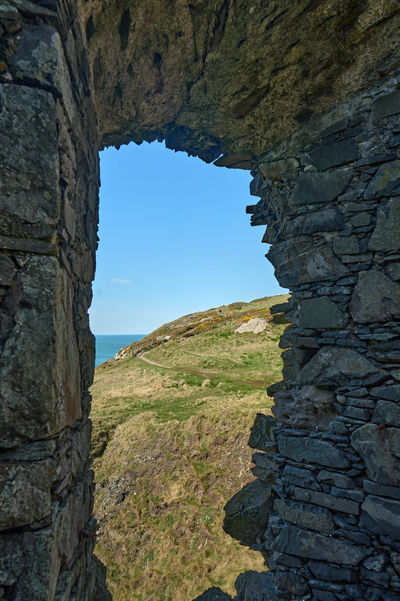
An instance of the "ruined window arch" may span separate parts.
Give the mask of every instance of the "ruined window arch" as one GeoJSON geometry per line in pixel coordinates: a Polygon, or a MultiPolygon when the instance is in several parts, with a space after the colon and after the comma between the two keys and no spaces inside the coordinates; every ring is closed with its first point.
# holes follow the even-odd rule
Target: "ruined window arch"
{"type": "MultiPolygon", "coordinates": [[[[398,234],[398,130],[399,124],[398,7],[385,0],[349,3],[299,1],[268,6],[260,0],[251,4],[226,1],[199,3],[174,2],[118,3],[10,0],[1,7],[0,105],[1,201],[1,402],[2,446],[0,512],[2,551],[0,588],[8,599],[91,599],[93,584],[92,478],[87,463],[90,436],[88,387],[93,374],[93,342],[87,320],[96,238],[99,147],[164,138],[169,146],[220,164],[253,169],[252,192],[258,197],[252,219],[268,225],[266,239],[273,243],[269,255],[281,283],[294,291],[290,307],[282,308],[293,323],[280,344],[285,347],[285,382],[274,390],[278,423],[260,418],[253,431],[251,443],[262,452],[276,449],[275,459],[267,470],[276,480],[269,484],[272,503],[261,544],[273,576],[261,576],[263,590],[277,586],[281,595],[299,599],[309,594],[318,599],[396,598],[399,592],[397,438],[399,307],[398,234]],[[300,405],[305,413],[293,418],[300,405]]],[[[249,574],[239,582],[239,599],[256,585],[249,574]]]]}

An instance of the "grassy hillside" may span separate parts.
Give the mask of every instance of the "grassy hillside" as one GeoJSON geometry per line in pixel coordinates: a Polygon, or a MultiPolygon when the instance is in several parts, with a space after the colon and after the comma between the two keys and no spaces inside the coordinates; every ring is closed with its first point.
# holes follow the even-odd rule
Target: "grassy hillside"
{"type": "Polygon", "coordinates": [[[271,401],[264,392],[267,386],[281,378],[281,362],[278,341],[284,326],[273,322],[268,308],[287,299],[282,296],[256,300],[251,303],[239,303],[184,317],[163,327],[120,353],[121,360],[108,362],[97,368],[93,388],[93,463],[97,484],[95,509],[99,522],[99,536],[96,553],[108,569],[108,585],[115,601],[189,601],[208,587],[216,584],[231,594],[237,574],[247,569],[262,569],[262,556],[242,547],[222,531],[223,507],[227,500],[252,478],[250,467],[251,450],[246,446],[250,429],[257,411],[269,412],[271,401]],[[236,327],[255,316],[267,319],[267,330],[261,333],[234,334],[236,327]]]}

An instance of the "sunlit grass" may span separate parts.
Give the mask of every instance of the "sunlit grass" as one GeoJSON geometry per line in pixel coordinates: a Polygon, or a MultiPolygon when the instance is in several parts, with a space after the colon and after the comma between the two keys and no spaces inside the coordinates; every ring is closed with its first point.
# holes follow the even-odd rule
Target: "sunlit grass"
{"type": "Polygon", "coordinates": [[[225,310],[222,315],[215,310],[209,320],[209,312],[193,317],[193,329],[199,332],[188,337],[179,334],[166,343],[147,352],[145,357],[173,368],[165,369],[147,364],[135,356],[97,370],[93,387],[93,411],[94,467],[97,481],[96,508],[100,526],[100,534],[96,552],[108,569],[108,582],[114,601],[189,601],[210,586],[219,586],[231,594],[237,574],[247,569],[264,569],[261,555],[242,547],[222,531],[223,506],[230,497],[252,478],[250,470],[251,451],[247,446],[250,428],[258,411],[269,412],[271,401],[265,393],[266,386],[281,378],[281,359],[277,342],[284,326],[273,324],[268,307],[283,298],[257,301],[249,305],[238,303],[225,310]],[[260,334],[233,334],[246,315],[264,316],[268,321],[267,331],[260,334]]]}

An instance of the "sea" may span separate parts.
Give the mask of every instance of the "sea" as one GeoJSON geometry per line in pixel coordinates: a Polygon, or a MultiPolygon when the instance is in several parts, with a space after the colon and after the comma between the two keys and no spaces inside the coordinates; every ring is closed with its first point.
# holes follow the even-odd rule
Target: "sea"
{"type": "Polygon", "coordinates": [[[95,335],[95,365],[96,367],[102,363],[110,359],[122,348],[140,340],[145,336],[135,334],[131,335],[127,334],[125,335],[95,335]]]}

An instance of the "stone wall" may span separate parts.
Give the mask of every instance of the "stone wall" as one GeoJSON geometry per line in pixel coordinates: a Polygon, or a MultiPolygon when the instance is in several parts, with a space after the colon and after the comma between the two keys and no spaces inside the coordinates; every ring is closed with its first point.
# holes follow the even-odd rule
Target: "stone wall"
{"type": "MultiPolygon", "coordinates": [[[[101,145],[164,138],[171,148],[188,151],[218,165],[255,169],[251,192],[262,199],[251,208],[253,225],[269,224],[263,240],[273,244],[268,254],[281,284],[293,291],[289,305],[274,310],[291,321],[280,343],[284,350],[284,382],[274,387],[276,419],[259,415],[251,435],[257,481],[227,504],[226,530],[263,553],[273,575],[248,573],[238,578],[238,601],[271,601],[289,599],[392,601],[400,598],[399,413],[400,392],[399,143],[398,27],[400,8],[395,0],[370,0],[360,3],[301,0],[270,5],[258,0],[249,8],[245,0],[116,2],[51,0],[0,0],[0,599],[11,601],[88,601],[93,598],[95,525],[91,517],[93,484],[88,462],[90,431],[88,390],[93,374],[94,342],[87,323],[97,239],[98,149],[101,145]]],[[[207,599],[227,598],[214,590],[207,599]]]]}
{"type": "Polygon", "coordinates": [[[9,601],[85,600],[91,598],[93,574],[92,561],[94,523],[91,518],[93,478],[87,464],[90,445],[89,398],[87,391],[93,374],[94,342],[88,327],[87,309],[90,304],[96,242],[98,173],[97,132],[89,85],[89,71],[73,7],[50,1],[35,4],[24,0],[0,2],[0,396],[0,598],[9,601]]]}
{"type": "MultiPolygon", "coordinates": [[[[293,292],[288,304],[274,307],[277,315],[284,313],[290,322],[280,342],[283,352],[283,381],[273,386],[275,418],[258,415],[249,443],[255,449],[253,474],[259,478],[226,505],[225,530],[263,553],[272,572],[272,581],[278,599],[333,601],[394,601],[400,599],[400,324],[400,99],[399,80],[394,78],[313,123],[260,161],[251,192],[262,199],[250,208],[252,225],[268,224],[263,241],[272,244],[267,256],[274,266],[278,281],[293,292]]],[[[249,581],[256,582],[261,577],[253,574],[249,581]]],[[[265,597],[251,596],[252,601],[265,597]]]]}

